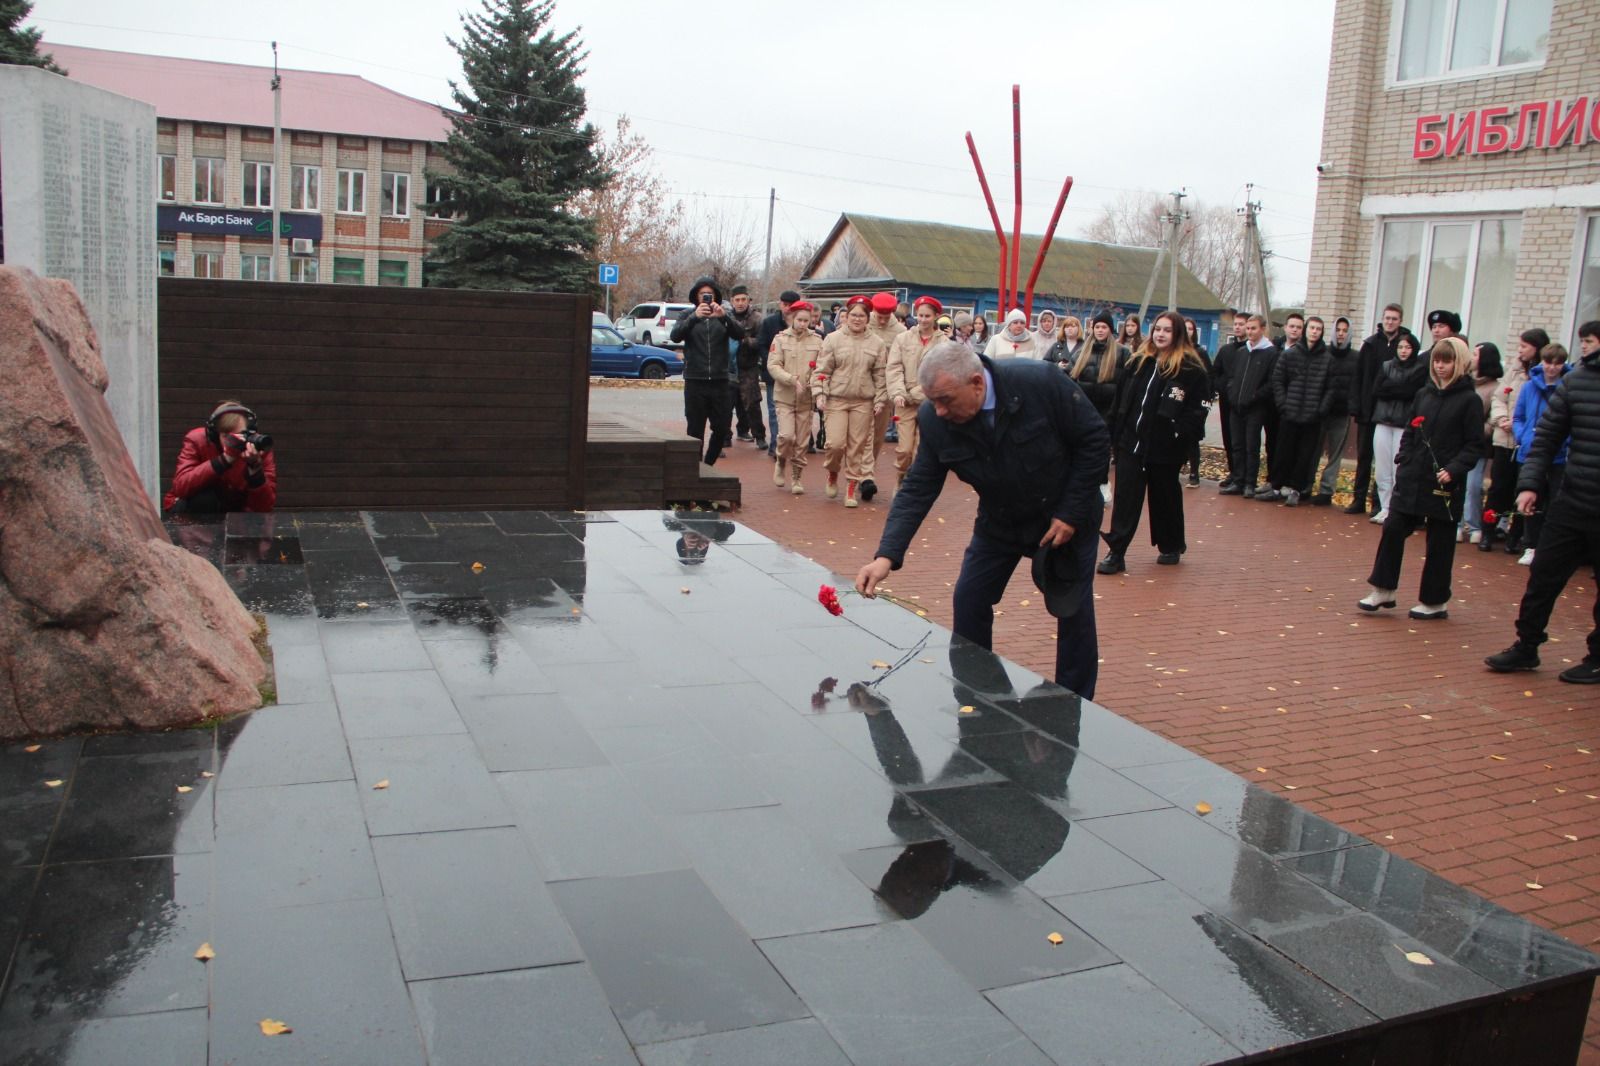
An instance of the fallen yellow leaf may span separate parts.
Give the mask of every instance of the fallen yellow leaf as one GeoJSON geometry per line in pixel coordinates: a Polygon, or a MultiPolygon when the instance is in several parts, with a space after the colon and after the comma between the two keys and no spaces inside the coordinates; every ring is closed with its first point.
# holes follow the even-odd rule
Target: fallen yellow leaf
{"type": "Polygon", "coordinates": [[[1523,694],[1526,697],[1531,697],[1535,694],[1530,690],[1525,690],[1523,694]]]}
{"type": "Polygon", "coordinates": [[[207,779],[213,778],[215,774],[209,771],[201,771],[201,777],[207,779]]]}
{"type": "Polygon", "coordinates": [[[27,753],[35,753],[39,751],[42,745],[34,744],[25,747],[23,750],[27,753]]]}
{"type": "Polygon", "coordinates": [[[470,566],[474,573],[480,573],[482,572],[487,568],[480,562],[475,562],[470,566]]]}
{"type": "Polygon", "coordinates": [[[875,660],[870,664],[873,669],[889,669],[889,664],[880,660],[875,660]]]}
{"type": "Polygon", "coordinates": [[[686,595],[691,594],[691,587],[680,587],[680,593],[686,595]]]}
{"type": "Polygon", "coordinates": [[[370,606],[367,602],[364,601],[356,603],[356,607],[359,609],[366,609],[370,606]]]}
{"type": "Polygon", "coordinates": [[[1430,957],[1419,951],[1409,951],[1404,953],[1405,958],[1410,962],[1417,965],[1426,966],[1431,966],[1435,964],[1430,957]]]}
{"type": "Polygon", "coordinates": [[[1209,814],[1212,810],[1211,805],[1203,801],[1196,804],[1194,808],[1198,814],[1203,815],[1209,814]]]}
{"type": "Polygon", "coordinates": [[[1545,887],[1537,882],[1530,881],[1525,884],[1525,888],[1532,890],[1541,890],[1545,887]]]}
{"type": "Polygon", "coordinates": [[[63,779],[52,779],[44,781],[45,787],[53,788],[60,787],[63,783],[63,779]]]}
{"type": "Polygon", "coordinates": [[[1047,939],[1054,945],[1061,945],[1064,941],[1062,935],[1057,932],[1053,932],[1048,935],[1047,939]]]}
{"type": "Polygon", "coordinates": [[[1031,605],[1031,600],[1026,599],[1021,600],[1019,605],[1023,607],[1027,607],[1031,605]]]}
{"type": "Polygon", "coordinates": [[[187,793],[192,791],[192,786],[180,785],[176,787],[179,793],[187,793]]]}
{"type": "Polygon", "coordinates": [[[1564,839],[1575,842],[1576,842],[1580,839],[1576,835],[1568,834],[1563,834],[1564,839]]]}
{"type": "Polygon", "coordinates": [[[194,955],[194,958],[200,961],[205,962],[209,961],[215,957],[215,951],[207,941],[201,945],[194,955]]]}
{"type": "MultiPolygon", "coordinates": [[[[1582,748],[1578,748],[1577,751],[1582,754],[1592,754],[1591,749],[1582,748]]],[[[27,749],[30,751],[37,750],[37,746],[27,749]]]]}
{"type": "Polygon", "coordinates": [[[389,779],[383,779],[372,786],[372,790],[384,790],[388,788],[390,784],[389,779]]]}
{"type": "Polygon", "coordinates": [[[1495,761],[1506,761],[1506,757],[1499,755],[1490,755],[1489,758],[1495,761]]]}
{"type": "Polygon", "coordinates": [[[293,1032],[292,1028],[282,1022],[268,1018],[264,1018],[258,1023],[262,1034],[266,1036],[273,1036],[289,1034],[293,1032]]]}
{"type": "Polygon", "coordinates": [[[962,705],[959,709],[959,713],[964,714],[971,714],[975,712],[975,707],[971,705],[962,705]]]}
{"type": "Polygon", "coordinates": [[[936,660],[929,658],[922,658],[917,661],[926,664],[933,664],[936,660]]]}
{"type": "Polygon", "coordinates": [[[1263,766],[1259,766],[1255,768],[1256,772],[1263,773],[1268,772],[1267,768],[1263,766]]]}

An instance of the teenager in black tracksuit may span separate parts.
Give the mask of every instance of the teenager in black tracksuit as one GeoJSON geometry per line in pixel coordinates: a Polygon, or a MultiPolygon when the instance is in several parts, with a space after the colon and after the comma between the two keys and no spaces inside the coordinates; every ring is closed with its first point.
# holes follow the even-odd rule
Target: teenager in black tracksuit
{"type": "Polygon", "coordinates": [[[1324,324],[1320,318],[1312,317],[1307,320],[1302,339],[1281,354],[1274,367],[1272,381],[1275,404],[1280,422],[1276,470],[1269,472],[1271,492],[1257,494],[1257,501],[1281,501],[1287,506],[1297,506],[1301,496],[1310,492],[1310,483],[1314,474],[1322,423],[1329,401],[1329,374],[1331,365],[1323,338],[1324,324]]]}
{"type": "Polygon", "coordinates": [[[1408,613],[1415,620],[1441,620],[1447,617],[1456,534],[1464,505],[1467,477],[1486,452],[1482,403],[1472,383],[1470,350],[1458,337],[1438,341],[1429,359],[1429,379],[1412,401],[1396,459],[1396,475],[1369,584],[1372,590],[1357,605],[1366,612],[1394,606],[1406,541],[1419,525],[1426,525],[1426,556],[1421,578],[1420,603],[1408,613]]]}
{"type": "Polygon", "coordinates": [[[1209,381],[1202,361],[1185,336],[1182,315],[1168,311],[1157,317],[1149,338],[1129,364],[1119,389],[1112,425],[1116,480],[1110,530],[1104,535],[1109,551],[1096,570],[1105,575],[1125,570],[1124,554],[1136,531],[1147,494],[1149,499],[1151,541],[1158,550],[1158,565],[1177,565],[1186,548],[1180,471],[1192,442],[1204,434],[1209,381]]]}
{"type": "Polygon", "coordinates": [[[1228,368],[1225,396],[1229,404],[1232,444],[1235,454],[1234,467],[1238,479],[1233,486],[1223,489],[1221,493],[1253,498],[1256,492],[1263,432],[1268,418],[1272,417],[1271,375],[1280,351],[1266,336],[1265,317],[1252,314],[1246,324],[1246,347],[1236,352],[1228,368]]]}
{"type": "Polygon", "coordinates": [[[1245,317],[1242,312],[1234,311],[1233,332],[1228,341],[1221,345],[1211,363],[1212,385],[1218,404],[1222,442],[1226,457],[1228,473],[1218,490],[1227,490],[1235,486],[1242,489],[1242,472],[1235,469],[1235,454],[1232,441],[1231,406],[1228,396],[1228,382],[1236,357],[1246,348],[1245,329],[1245,317]]]}

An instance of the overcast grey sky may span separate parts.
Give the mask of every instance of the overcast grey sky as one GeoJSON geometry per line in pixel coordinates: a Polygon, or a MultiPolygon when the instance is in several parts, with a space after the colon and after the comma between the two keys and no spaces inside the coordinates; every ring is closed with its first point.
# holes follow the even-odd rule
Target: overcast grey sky
{"type": "MultiPolygon", "coordinates": [[[[1043,232],[1063,176],[1076,180],[1058,234],[1075,235],[1122,189],[1187,189],[1201,201],[1243,206],[1246,182],[1255,182],[1267,246],[1276,254],[1274,304],[1299,300],[1305,292],[1334,0],[1204,0],[1020,0],[992,9],[970,0],[891,4],[860,0],[692,5],[630,0],[558,0],[553,23],[560,30],[579,27],[590,53],[584,82],[594,123],[607,129],[625,112],[656,149],[658,171],[692,209],[730,212],[763,229],[768,188],[777,188],[776,243],[823,236],[842,210],[987,227],[989,219],[961,138],[972,130],[1007,225],[1011,214],[1010,85],[1022,85],[1025,230],[1043,232]]],[[[274,38],[284,67],[354,73],[415,97],[444,103],[460,65],[444,38],[458,32],[460,11],[478,9],[453,0],[292,0],[247,4],[197,0],[37,0],[31,21],[51,40],[92,47],[269,65],[274,38]]]]}

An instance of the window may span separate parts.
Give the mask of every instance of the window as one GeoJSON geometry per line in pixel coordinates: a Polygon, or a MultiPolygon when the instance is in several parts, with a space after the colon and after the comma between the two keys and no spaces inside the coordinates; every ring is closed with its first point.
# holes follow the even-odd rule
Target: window
{"type": "Polygon", "coordinates": [[[1429,78],[1481,74],[1501,68],[1535,65],[1544,62],[1549,38],[1552,0],[1404,0],[1395,8],[1400,30],[1400,45],[1395,80],[1401,82],[1429,78]]]}
{"type": "Polygon", "coordinates": [[[340,169],[337,174],[336,209],[339,213],[365,214],[365,172],[358,170],[340,169]]]}
{"type": "Polygon", "coordinates": [[[268,281],[272,280],[272,264],[270,255],[262,255],[246,254],[241,257],[240,280],[268,281]]]}
{"type": "Polygon", "coordinates": [[[269,163],[245,161],[242,165],[243,207],[270,208],[272,203],[273,164],[269,163]]]}
{"type": "Polygon", "coordinates": [[[320,211],[320,166],[292,165],[291,170],[290,210],[320,211]]]}
{"type": "Polygon", "coordinates": [[[224,201],[224,162],[221,158],[207,157],[195,157],[194,162],[194,199],[196,203],[221,205],[224,201]]]}
{"type": "Polygon", "coordinates": [[[1520,219],[1454,219],[1431,221],[1389,221],[1383,225],[1375,311],[1394,301],[1405,307],[1410,326],[1419,337],[1427,338],[1426,315],[1432,309],[1458,310],[1463,320],[1463,332],[1475,340],[1504,344],[1510,331],[1511,292],[1521,234],[1520,219]]]}
{"type": "Polygon", "coordinates": [[[176,272],[176,239],[174,234],[158,234],[157,246],[158,276],[174,276],[176,272]]]}
{"type": "Polygon", "coordinates": [[[1600,319],[1600,214],[1588,218],[1584,254],[1580,267],[1577,303],[1573,320],[1573,328],[1568,351],[1575,353],[1580,350],[1577,335],[1577,328],[1587,322],[1600,319]]]}
{"type": "Polygon", "coordinates": [[[176,157],[172,155],[158,155],[158,198],[163,201],[176,201],[176,157]]]}
{"type": "Polygon", "coordinates": [[[394,172],[382,172],[382,200],[381,211],[384,216],[393,217],[409,217],[410,212],[409,193],[409,174],[394,172]]]}
{"type": "Polygon", "coordinates": [[[404,287],[408,282],[408,269],[405,261],[396,261],[380,260],[378,264],[378,282],[379,286],[404,287]]]}
{"type": "Polygon", "coordinates": [[[314,283],[318,281],[318,259],[312,258],[293,257],[289,261],[289,281],[294,282],[314,283]]]}
{"type": "Polygon", "coordinates": [[[335,257],[333,261],[334,284],[365,284],[363,259],[335,257]]]}
{"type": "Polygon", "coordinates": [[[221,278],[221,254],[216,252],[195,252],[193,256],[193,276],[197,278],[221,278]]]}
{"type": "Polygon", "coordinates": [[[448,219],[453,218],[454,212],[448,208],[437,206],[448,201],[448,194],[442,185],[436,183],[427,185],[426,202],[429,206],[426,217],[437,219],[448,219]]]}

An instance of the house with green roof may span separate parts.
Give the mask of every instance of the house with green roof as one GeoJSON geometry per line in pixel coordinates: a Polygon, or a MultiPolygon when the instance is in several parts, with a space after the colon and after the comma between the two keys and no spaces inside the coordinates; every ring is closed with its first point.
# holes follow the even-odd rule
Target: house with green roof
{"type": "MultiPolygon", "coordinates": [[[[999,251],[993,230],[843,213],[806,268],[797,287],[809,300],[824,306],[857,293],[897,291],[906,302],[918,295],[933,295],[949,309],[986,314],[992,322],[998,317],[999,251]]],[[[1137,313],[1159,250],[1055,237],[1052,241],[1035,287],[1033,314],[1046,308],[1085,319],[1105,310],[1117,318],[1137,313]]],[[[1195,320],[1203,343],[1213,351],[1218,344],[1223,301],[1180,263],[1178,274],[1178,311],[1195,320]]],[[[1018,284],[1024,286],[1043,237],[1023,234],[1018,284]]],[[[1164,307],[1168,276],[1163,266],[1145,328],[1164,307]]]]}

